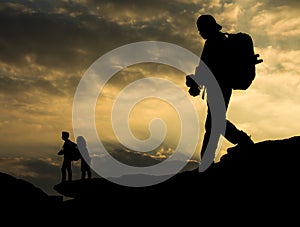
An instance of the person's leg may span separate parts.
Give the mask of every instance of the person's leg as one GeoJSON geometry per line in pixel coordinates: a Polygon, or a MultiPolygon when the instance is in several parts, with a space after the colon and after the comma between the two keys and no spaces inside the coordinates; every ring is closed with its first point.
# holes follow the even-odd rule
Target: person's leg
{"type": "MultiPolygon", "coordinates": [[[[212,119],[210,107],[209,103],[207,103],[207,117],[205,123],[205,131],[202,148],[201,147],[200,157],[202,158],[206,149],[211,135],[211,131],[212,119]]],[[[224,86],[222,86],[220,87],[223,95],[225,107],[227,112],[227,109],[230,99],[232,93],[232,89],[230,87],[224,86]]],[[[225,118],[224,121],[226,120],[225,118]]],[[[208,93],[207,95],[209,95],[208,93]]],[[[217,150],[217,147],[216,148],[217,150]]]]}
{"type": "Polygon", "coordinates": [[[209,105],[208,105],[206,121],[205,122],[205,129],[203,142],[200,154],[201,159],[202,158],[204,154],[208,144],[211,132],[211,114],[210,110],[209,105]]]}
{"type": "Polygon", "coordinates": [[[67,165],[68,179],[68,181],[72,181],[72,173],[71,162],[68,162],[67,165]]]}
{"type": "MultiPolygon", "coordinates": [[[[236,128],[230,121],[226,119],[226,129],[224,137],[230,142],[234,144],[245,145],[249,145],[253,144],[253,142],[249,136],[244,132],[236,128]]],[[[207,114],[207,116],[205,124],[205,132],[202,146],[200,154],[201,159],[202,158],[207,147],[211,134],[211,126],[212,120],[210,108],[208,103],[207,114]]],[[[230,98],[232,93],[232,89],[231,88],[223,87],[222,89],[225,105],[226,111],[229,104],[230,98]]]]}
{"type": "Polygon", "coordinates": [[[86,173],[85,169],[84,171],[83,169],[81,172],[81,179],[85,179],[86,173]]]}
{"type": "MultiPolygon", "coordinates": [[[[224,137],[230,142],[234,144],[247,145],[253,144],[253,142],[249,136],[243,131],[239,130],[235,125],[228,120],[226,118],[226,129],[224,137]]],[[[231,96],[232,92],[232,89],[229,87],[222,87],[222,89],[225,105],[227,110],[231,96]]]]}
{"type": "Polygon", "coordinates": [[[81,159],[81,179],[85,179],[87,171],[87,165],[84,159],[81,159]]]}
{"type": "Polygon", "coordinates": [[[61,170],[61,174],[62,174],[61,178],[61,182],[65,182],[66,180],[66,169],[62,167],[61,170]]]}
{"type": "Polygon", "coordinates": [[[240,130],[233,124],[228,120],[227,121],[225,136],[226,139],[233,144],[244,145],[249,145],[253,144],[253,142],[249,136],[244,131],[240,130]]]}
{"type": "Polygon", "coordinates": [[[66,180],[66,164],[64,160],[61,168],[61,172],[62,176],[61,174],[62,179],[61,177],[61,182],[65,182],[66,180]]]}
{"type": "Polygon", "coordinates": [[[89,166],[87,169],[88,179],[91,179],[91,170],[89,166]]]}

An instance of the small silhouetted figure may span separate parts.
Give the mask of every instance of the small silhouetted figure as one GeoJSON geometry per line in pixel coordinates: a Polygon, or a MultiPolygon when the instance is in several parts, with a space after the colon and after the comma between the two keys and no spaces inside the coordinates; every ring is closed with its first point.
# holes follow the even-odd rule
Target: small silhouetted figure
{"type": "Polygon", "coordinates": [[[63,131],[61,137],[63,141],[64,139],[64,143],[61,150],[58,153],[58,155],[62,155],[64,156],[63,161],[61,168],[62,178],[61,177],[61,182],[65,182],[67,173],[68,173],[68,181],[72,181],[72,165],[71,167],[72,161],[72,157],[73,147],[77,145],[69,139],[69,132],[63,131]]]}
{"type": "MultiPolygon", "coordinates": [[[[213,16],[209,15],[202,15],[198,17],[197,22],[196,22],[199,33],[206,41],[201,55],[201,59],[210,69],[214,75],[219,84],[221,90],[223,94],[226,110],[228,106],[232,92],[232,88],[229,84],[228,77],[225,72],[230,72],[230,69],[228,69],[228,64],[226,64],[226,61],[230,55],[230,50],[227,49],[226,40],[225,34],[221,32],[222,26],[217,23],[213,16]]],[[[230,142],[234,144],[241,145],[249,145],[254,143],[249,136],[244,132],[237,129],[228,119],[226,122],[226,131],[224,137],[230,142]]],[[[205,131],[203,143],[201,151],[201,158],[202,158],[206,149],[210,137],[211,129],[211,113],[209,103],[207,103],[208,109],[207,116],[205,124],[205,131]]],[[[201,92],[198,88],[194,88],[189,91],[191,95],[196,96],[201,92]]],[[[209,93],[209,88],[207,88],[207,96],[214,95],[209,93]]]]}
{"type": "Polygon", "coordinates": [[[81,179],[85,179],[87,175],[88,180],[89,179],[91,179],[91,168],[90,170],[91,159],[89,155],[85,138],[82,136],[78,136],[76,140],[78,148],[79,148],[81,155],[81,159],[80,157],[81,163],[81,179]]]}

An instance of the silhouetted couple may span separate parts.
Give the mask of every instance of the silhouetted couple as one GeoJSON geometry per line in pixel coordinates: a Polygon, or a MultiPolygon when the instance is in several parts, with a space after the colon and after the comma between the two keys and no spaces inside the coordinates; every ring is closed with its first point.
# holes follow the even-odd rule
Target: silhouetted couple
{"type": "MultiPolygon", "coordinates": [[[[202,15],[198,17],[196,24],[199,32],[202,38],[206,40],[201,56],[201,60],[207,65],[215,77],[218,83],[223,94],[226,110],[227,110],[231,95],[233,90],[230,84],[231,81],[228,79],[229,75],[225,75],[229,72],[224,69],[228,69],[228,58],[230,55],[227,48],[226,38],[225,34],[220,31],[222,28],[211,15],[202,15]]],[[[253,144],[253,142],[249,136],[244,132],[238,129],[228,120],[226,120],[226,131],[224,137],[230,142],[239,146],[249,146],[253,144]]],[[[207,147],[211,132],[211,122],[212,120],[210,106],[208,102],[207,104],[208,110],[205,125],[205,131],[203,143],[200,155],[202,158],[207,147]]],[[[192,96],[196,96],[200,94],[200,88],[196,83],[195,86],[191,86],[189,92],[192,96]]],[[[209,92],[209,88],[207,88],[206,93],[208,97],[214,95],[209,92]]],[[[189,78],[187,77],[187,83],[189,78]]]]}
{"type": "Polygon", "coordinates": [[[73,155],[74,149],[79,148],[80,152],[81,172],[81,179],[85,179],[85,178],[87,174],[88,179],[91,179],[91,175],[90,162],[91,160],[87,149],[87,145],[85,140],[83,136],[78,136],[76,140],[77,144],[70,140],[69,137],[69,132],[63,131],[61,135],[61,137],[64,142],[62,148],[58,153],[58,155],[63,155],[63,160],[61,168],[61,182],[65,182],[66,180],[71,181],[72,181],[72,167],[73,155]]]}

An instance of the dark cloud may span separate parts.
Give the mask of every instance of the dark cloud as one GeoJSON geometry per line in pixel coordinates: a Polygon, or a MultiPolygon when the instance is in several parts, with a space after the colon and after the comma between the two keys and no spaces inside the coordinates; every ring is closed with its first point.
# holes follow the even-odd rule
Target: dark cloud
{"type": "Polygon", "coordinates": [[[59,90],[52,82],[43,78],[28,79],[24,78],[14,78],[2,76],[0,74],[0,93],[12,93],[12,88],[14,88],[13,90],[13,94],[17,96],[25,95],[34,92],[34,90],[39,90],[45,93],[55,96],[61,96],[63,95],[63,91],[59,90]]]}
{"type": "MultiPolygon", "coordinates": [[[[57,176],[60,170],[59,169],[57,165],[55,165],[53,164],[59,160],[54,160],[54,163],[50,163],[53,161],[51,160],[49,160],[49,161],[37,159],[38,160],[32,159],[28,159],[19,163],[19,165],[23,165],[27,170],[28,172],[32,172],[40,176],[41,177],[53,178],[57,179],[57,176]]],[[[26,175],[26,171],[24,174],[20,173],[20,175],[26,175]]]]}
{"type": "MultiPolygon", "coordinates": [[[[1,31],[1,39],[0,43],[1,53],[0,57],[1,61],[18,65],[27,65],[26,58],[27,55],[34,55],[35,57],[36,64],[46,66],[52,68],[58,68],[66,70],[76,69],[79,66],[83,66],[86,61],[90,60],[90,58],[87,59],[85,55],[85,44],[90,43],[87,37],[93,37],[92,31],[88,31],[84,28],[76,21],[69,20],[65,17],[54,15],[49,15],[36,13],[32,14],[25,14],[13,15],[1,13],[0,18],[2,22],[0,27],[1,31]]],[[[97,40],[97,36],[94,36],[95,40],[97,40]]]]}
{"type": "MultiPolygon", "coordinates": [[[[107,52],[122,45],[138,41],[151,40],[156,40],[170,42],[183,46],[195,52],[199,52],[198,40],[193,37],[187,37],[189,28],[186,23],[192,24],[190,30],[194,30],[194,13],[197,9],[194,4],[186,4],[170,1],[161,2],[157,1],[88,1],[84,4],[74,1],[67,2],[63,1],[12,1],[0,4],[0,50],[0,62],[16,70],[8,75],[6,71],[1,72],[0,84],[2,93],[9,94],[14,87],[14,97],[22,93],[24,98],[29,93],[33,91],[55,97],[62,96],[72,96],[81,76],[94,61],[107,52]],[[54,75],[57,70],[65,75],[54,75]],[[50,73],[53,79],[46,78],[50,73]],[[133,22],[129,23],[128,18],[132,18],[133,22]]],[[[119,81],[127,80],[131,76],[125,77],[119,81]]],[[[37,97],[28,99],[34,101],[37,97]]],[[[20,99],[19,95],[16,99],[20,99]]]]}
{"type": "MultiPolygon", "coordinates": [[[[185,74],[179,70],[169,66],[163,64],[149,63],[142,63],[144,64],[139,64],[128,67],[120,71],[111,78],[108,82],[108,84],[113,86],[115,88],[121,89],[128,85],[129,84],[139,79],[141,79],[149,77],[163,78],[167,78],[171,81],[178,84],[179,85],[184,85],[185,81],[185,74]]],[[[153,84],[152,84],[148,86],[154,88],[153,84]]],[[[110,90],[108,86],[106,90],[110,90]]]]}
{"type": "Polygon", "coordinates": [[[190,47],[190,40],[185,37],[185,31],[181,30],[186,27],[188,17],[194,29],[194,20],[193,15],[184,11],[186,7],[168,1],[163,4],[158,1],[116,1],[104,1],[99,4],[99,14],[94,14],[90,11],[98,4],[90,0],[87,5],[72,4],[70,5],[61,3],[57,5],[48,1],[42,4],[34,5],[33,3],[23,2],[25,6],[22,8],[20,4],[16,5],[8,4],[0,11],[1,29],[0,43],[1,53],[0,58],[3,62],[27,65],[25,57],[30,54],[34,55],[36,64],[56,68],[74,70],[80,68],[85,68],[92,63],[93,60],[112,49],[130,42],[145,40],[155,40],[168,41],[190,47]],[[125,19],[122,12],[128,12],[130,16],[140,15],[134,24],[120,24],[112,18],[118,18],[125,19]],[[60,14],[56,13],[51,13],[55,8],[53,7],[65,9],[60,14]],[[70,15],[71,10],[81,12],[76,17],[70,15]],[[111,19],[105,17],[106,14],[113,15],[111,19]],[[166,14],[166,17],[159,17],[160,14],[166,14]],[[182,11],[184,15],[177,14],[182,11]],[[29,7],[31,10],[25,10],[29,7]]]}
{"type": "Polygon", "coordinates": [[[267,0],[262,2],[267,5],[269,7],[285,6],[299,7],[300,5],[300,4],[299,0],[293,0],[277,1],[267,0]]]}
{"type": "Polygon", "coordinates": [[[7,115],[8,118],[24,116],[28,119],[38,119],[38,116],[47,116],[54,115],[52,108],[49,108],[49,105],[55,105],[54,99],[55,100],[69,96],[70,86],[69,80],[64,81],[64,86],[68,86],[67,90],[61,85],[57,85],[54,81],[50,81],[46,79],[41,77],[35,78],[27,78],[0,76],[0,95],[2,104],[5,109],[3,111],[3,115],[7,115]]]}

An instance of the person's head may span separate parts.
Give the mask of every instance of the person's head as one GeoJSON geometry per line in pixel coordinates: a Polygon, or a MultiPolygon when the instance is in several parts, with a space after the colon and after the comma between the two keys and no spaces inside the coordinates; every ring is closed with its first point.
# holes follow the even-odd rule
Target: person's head
{"type": "Polygon", "coordinates": [[[79,136],[76,138],[76,142],[78,146],[82,147],[86,147],[87,143],[86,145],[86,141],[84,137],[83,136],[79,136]]]}
{"type": "Polygon", "coordinates": [[[209,15],[203,15],[199,16],[196,23],[197,25],[198,30],[201,36],[205,39],[207,39],[216,35],[222,28],[222,26],[218,24],[213,16],[209,15]]]}
{"type": "Polygon", "coordinates": [[[64,140],[67,140],[69,137],[69,132],[63,131],[62,132],[61,138],[64,140]]]}

